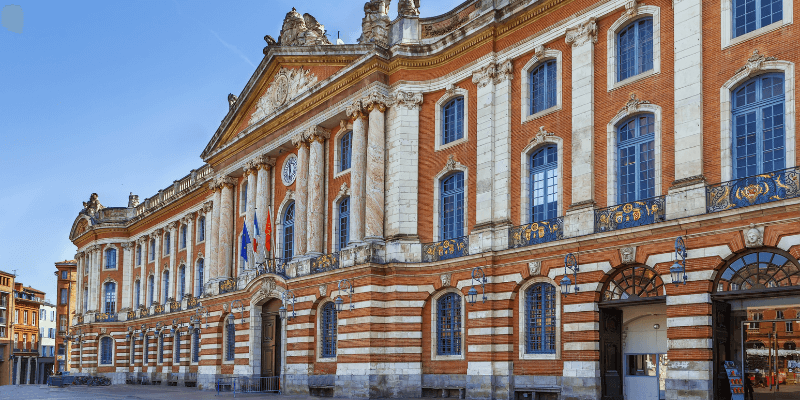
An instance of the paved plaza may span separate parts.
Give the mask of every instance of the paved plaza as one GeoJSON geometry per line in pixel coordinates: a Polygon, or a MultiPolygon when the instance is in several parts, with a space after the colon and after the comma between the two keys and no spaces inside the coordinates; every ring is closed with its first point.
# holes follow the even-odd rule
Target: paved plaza
{"type": "MultiPolygon", "coordinates": [[[[216,391],[198,390],[194,388],[163,386],[115,385],[104,387],[73,386],[62,388],[50,387],[43,385],[8,385],[0,387],[0,400],[60,400],[64,399],[77,400],[96,400],[105,399],[116,400],[155,399],[159,400],[208,399],[228,400],[234,398],[233,392],[225,392],[216,397],[216,391]]],[[[318,399],[310,396],[289,396],[274,394],[244,394],[236,393],[236,399],[253,399],[257,398],[279,400],[303,400],[318,399]]]]}

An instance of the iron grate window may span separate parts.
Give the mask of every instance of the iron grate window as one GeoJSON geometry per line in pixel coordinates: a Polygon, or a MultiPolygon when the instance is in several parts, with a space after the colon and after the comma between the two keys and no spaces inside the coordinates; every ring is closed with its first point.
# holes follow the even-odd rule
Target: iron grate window
{"type": "Polygon", "coordinates": [[[631,118],[618,125],[618,143],[617,147],[618,155],[619,191],[618,204],[651,198],[655,195],[655,119],[653,114],[645,114],[631,118]]]}
{"type": "Polygon", "coordinates": [[[526,292],[526,298],[525,302],[526,308],[526,353],[530,354],[535,353],[555,353],[556,331],[555,286],[545,283],[538,283],[529,288],[526,292]]]}
{"type": "Polygon", "coordinates": [[[321,357],[326,358],[331,358],[336,357],[338,317],[334,302],[329,302],[324,305],[322,310],[321,331],[322,341],[321,339],[321,348],[322,346],[321,357]]]}
{"type": "Polygon", "coordinates": [[[450,143],[463,138],[464,134],[464,97],[457,97],[446,103],[443,108],[442,129],[442,145],[450,143]]]}
{"type": "Polygon", "coordinates": [[[158,345],[158,363],[163,363],[164,349],[164,334],[162,333],[163,334],[159,334],[158,345]]]}
{"type": "Polygon", "coordinates": [[[198,297],[202,295],[203,294],[204,270],[204,261],[205,260],[201,259],[197,261],[197,289],[196,293],[198,293],[194,296],[198,297]]]}
{"type": "Polygon", "coordinates": [[[101,340],[101,363],[106,365],[112,363],[113,339],[109,337],[103,337],[101,340]]]}
{"type": "Polygon", "coordinates": [[[287,208],[284,215],[283,222],[283,257],[284,261],[292,260],[293,255],[293,241],[294,209],[295,211],[294,203],[291,203],[287,208]]]}
{"type": "Polygon", "coordinates": [[[733,135],[732,156],[734,164],[733,177],[737,179],[780,170],[785,168],[785,136],[784,113],[785,98],[784,91],[784,74],[767,74],[752,79],[742,84],[734,91],[733,98],[734,107],[732,113],[734,134],[733,135]]]}
{"type": "Polygon", "coordinates": [[[105,313],[114,313],[116,310],[116,284],[112,282],[108,282],[104,285],[105,287],[105,313]]]}
{"type": "Polygon", "coordinates": [[[148,363],[149,353],[149,336],[145,336],[144,339],[143,350],[143,354],[142,356],[143,360],[143,364],[147,364],[148,363]]]}
{"type": "Polygon", "coordinates": [[[230,361],[234,360],[235,350],[235,323],[234,318],[231,317],[227,319],[226,342],[226,360],[230,361]]]}
{"type": "Polygon", "coordinates": [[[437,303],[437,355],[461,355],[461,296],[455,293],[450,293],[441,297],[437,303]]]}
{"type": "Polygon", "coordinates": [[[200,341],[200,329],[195,328],[194,330],[193,328],[192,351],[192,362],[196,362],[195,363],[199,361],[200,341]]]}
{"type": "Polygon", "coordinates": [[[622,81],[628,78],[653,69],[654,65],[653,56],[653,22],[652,18],[644,18],[633,22],[621,30],[617,35],[618,69],[618,81],[622,81]]]}
{"type": "Polygon", "coordinates": [[[733,37],[737,37],[782,20],[783,18],[782,11],[783,0],[734,0],[732,14],[733,24],[733,37]]]}
{"type": "Polygon", "coordinates": [[[349,241],[349,198],[345,198],[339,202],[339,238],[338,247],[337,251],[339,251],[343,248],[346,247],[349,241]]]}
{"type": "Polygon", "coordinates": [[[442,180],[441,185],[441,240],[447,240],[462,237],[464,233],[464,177],[463,172],[458,172],[453,174],[442,180]]]}
{"type": "Polygon", "coordinates": [[[557,62],[554,60],[544,62],[544,63],[531,71],[530,76],[530,97],[531,101],[530,108],[530,114],[532,115],[550,108],[556,106],[557,100],[557,62]]]}
{"type": "Polygon", "coordinates": [[[352,152],[352,130],[342,135],[340,142],[340,171],[344,171],[351,168],[352,152]]]}
{"type": "Polygon", "coordinates": [[[136,343],[135,337],[132,337],[130,343],[130,350],[129,355],[130,365],[134,365],[135,361],[136,343]]]}
{"type": "Polygon", "coordinates": [[[530,165],[530,191],[531,207],[530,214],[531,222],[541,221],[557,217],[558,193],[557,146],[548,146],[531,154],[529,165],[530,165]]]}

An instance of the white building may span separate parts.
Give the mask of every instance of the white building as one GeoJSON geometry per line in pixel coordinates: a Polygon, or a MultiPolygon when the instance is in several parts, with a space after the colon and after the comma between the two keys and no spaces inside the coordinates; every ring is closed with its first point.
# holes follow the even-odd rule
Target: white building
{"type": "Polygon", "coordinates": [[[55,351],[56,325],[56,306],[52,304],[48,300],[43,303],[40,309],[39,318],[40,335],[39,352],[39,360],[37,364],[38,370],[36,376],[37,383],[43,384],[47,382],[47,378],[53,374],[54,359],[55,351]]]}

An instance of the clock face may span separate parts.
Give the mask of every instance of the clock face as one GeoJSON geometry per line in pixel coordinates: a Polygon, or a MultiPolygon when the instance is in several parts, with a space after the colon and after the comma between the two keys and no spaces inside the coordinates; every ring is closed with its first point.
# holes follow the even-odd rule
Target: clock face
{"type": "Polygon", "coordinates": [[[284,162],[282,170],[282,178],[284,185],[289,186],[295,181],[297,173],[297,155],[291,154],[284,162]]]}

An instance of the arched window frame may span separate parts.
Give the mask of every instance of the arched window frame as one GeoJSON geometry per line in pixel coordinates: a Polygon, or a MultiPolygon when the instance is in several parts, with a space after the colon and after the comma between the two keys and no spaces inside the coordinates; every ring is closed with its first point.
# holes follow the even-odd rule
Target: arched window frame
{"type": "Polygon", "coordinates": [[[205,269],[204,262],[204,258],[200,257],[196,262],[196,287],[195,296],[200,297],[204,292],[205,269]]]}
{"type": "Polygon", "coordinates": [[[338,355],[338,313],[334,302],[329,299],[319,303],[317,310],[317,333],[318,331],[317,340],[317,361],[322,362],[335,362],[338,355]],[[333,354],[326,352],[326,341],[332,348],[333,354]]]}
{"type": "Polygon", "coordinates": [[[333,139],[334,147],[334,178],[346,175],[350,173],[352,165],[352,142],[353,136],[351,123],[347,121],[336,134],[333,139]],[[349,148],[342,142],[349,138],[349,148]],[[349,160],[351,165],[345,165],[345,161],[349,160]],[[349,150],[349,156],[347,153],[349,150]]]}
{"type": "Polygon", "coordinates": [[[181,249],[185,249],[187,245],[188,227],[185,223],[180,226],[180,231],[179,236],[180,234],[179,246],[181,249]]]}
{"type": "MultiPolygon", "coordinates": [[[[600,296],[601,302],[628,301],[635,302],[640,299],[645,299],[666,296],[667,285],[662,277],[655,268],[649,265],[636,263],[625,265],[615,269],[609,268],[606,272],[609,276],[605,283],[599,284],[600,290],[600,296]],[[630,297],[627,299],[605,299],[606,293],[618,276],[623,275],[627,276],[629,269],[634,271],[630,273],[638,277],[637,268],[646,272],[648,271],[653,273],[653,278],[647,283],[657,285],[653,288],[656,292],[656,296],[630,297]]],[[[629,279],[624,282],[631,283],[629,279]]],[[[582,268],[583,271],[589,268],[582,268]]],[[[628,285],[629,288],[634,285],[628,285]]]]}
{"type": "Polygon", "coordinates": [[[454,86],[450,84],[444,94],[436,103],[435,110],[435,143],[434,150],[437,151],[443,150],[465,142],[469,140],[469,93],[467,89],[454,86]],[[463,97],[463,116],[462,137],[444,144],[444,109],[449,102],[459,97],[463,97]]]}
{"type": "Polygon", "coordinates": [[[205,236],[206,220],[205,216],[200,216],[197,221],[197,243],[201,243],[205,241],[205,236]]]}
{"type": "Polygon", "coordinates": [[[518,298],[518,346],[519,358],[522,360],[559,360],[561,357],[561,349],[562,345],[561,338],[562,321],[561,320],[562,315],[561,302],[562,297],[560,287],[554,280],[544,276],[533,276],[521,285],[517,296],[518,298]],[[556,335],[555,340],[555,351],[551,353],[528,353],[526,343],[528,331],[527,318],[527,298],[528,290],[534,286],[541,284],[547,284],[555,287],[555,331],[556,335]]]}
{"type": "MultiPolygon", "coordinates": [[[[736,45],[754,38],[771,32],[793,23],[793,0],[783,0],[782,3],[782,20],[777,21],[765,26],[760,26],[761,22],[758,23],[760,27],[754,30],[735,37],[735,0],[722,0],[720,8],[721,14],[720,24],[721,38],[721,49],[723,49],[736,45]]],[[[760,3],[756,5],[760,8],[760,3]]]]}
{"type": "Polygon", "coordinates": [[[200,348],[201,332],[199,327],[193,327],[192,330],[192,364],[196,364],[199,362],[200,352],[200,348]]]}
{"type": "Polygon", "coordinates": [[[660,8],[655,6],[647,5],[639,5],[635,10],[634,14],[623,13],[621,17],[613,23],[607,32],[607,68],[607,90],[610,91],[634,82],[660,73],[661,60],[660,31],[660,8]],[[645,18],[652,18],[653,34],[653,68],[631,76],[621,81],[618,80],[619,74],[618,36],[620,32],[631,24],[645,18]]]}
{"type": "Polygon", "coordinates": [[[466,307],[465,296],[457,289],[453,287],[447,287],[435,293],[431,298],[431,334],[430,338],[431,346],[431,358],[433,361],[456,360],[461,360],[465,359],[466,349],[466,328],[467,323],[466,316],[466,307]],[[439,302],[445,295],[454,294],[458,296],[460,301],[460,343],[459,354],[439,354],[438,347],[438,343],[439,333],[438,329],[439,325],[439,317],[438,313],[439,307],[439,302]]]}
{"type": "Polygon", "coordinates": [[[549,114],[562,109],[562,100],[563,96],[562,81],[562,51],[551,49],[543,47],[537,47],[537,51],[522,69],[521,76],[521,122],[522,124],[549,114]],[[551,61],[555,61],[556,70],[555,73],[555,79],[556,101],[555,105],[538,112],[531,114],[533,98],[531,96],[533,83],[531,79],[532,72],[543,64],[551,61]]]}
{"type": "Polygon", "coordinates": [[[720,90],[720,125],[720,149],[721,153],[720,172],[721,182],[733,180],[733,153],[732,149],[733,139],[733,100],[734,92],[740,85],[761,74],[777,72],[784,74],[784,150],[785,168],[791,168],[796,166],[795,99],[795,72],[794,63],[781,60],[764,60],[757,69],[745,68],[740,71],[725,83],[720,90]]]}
{"type": "Polygon", "coordinates": [[[103,253],[104,259],[104,270],[114,270],[118,269],[117,256],[117,250],[116,246],[112,245],[108,245],[103,253]]]}
{"type": "Polygon", "coordinates": [[[170,232],[166,232],[163,234],[162,245],[162,254],[166,256],[170,254],[171,248],[171,236],[170,232]]]}
{"type": "Polygon", "coordinates": [[[103,283],[103,309],[105,313],[116,313],[117,293],[117,285],[115,281],[112,280],[108,280],[103,283]]]}
{"type": "Polygon", "coordinates": [[[224,325],[225,329],[224,344],[224,356],[223,363],[233,363],[235,360],[235,353],[236,345],[235,336],[236,332],[235,327],[235,319],[233,314],[227,314],[223,320],[224,325]]]}
{"type": "Polygon", "coordinates": [[[154,238],[150,240],[149,251],[149,259],[150,261],[154,261],[155,259],[155,253],[156,241],[154,238]]]}
{"type": "Polygon", "coordinates": [[[169,297],[169,284],[170,286],[169,277],[169,271],[165,269],[162,273],[161,282],[161,296],[162,296],[161,300],[162,304],[166,304],[169,297]]]}
{"type": "Polygon", "coordinates": [[[244,179],[240,185],[240,191],[239,210],[239,214],[242,215],[246,214],[247,206],[248,184],[247,179],[244,179]]]}
{"type": "Polygon", "coordinates": [[[625,107],[611,120],[607,126],[607,205],[610,206],[619,204],[619,175],[618,132],[619,126],[630,118],[644,114],[653,114],[654,118],[654,145],[655,173],[654,192],[655,196],[662,196],[662,110],[660,106],[648,103],[641,103],[632,107],[625,107]]]}
{"type": "MultiPolygon", "coordinates": [[[[735,275],[745,267],[752,264],[746,264],[749,262],[748,257],[753,254],[766,253],[770,253],[785,258],[787,261],[782,264],[793,263],[796,268],[800,269],[800,262],[792,254],[788,252],[788,245],[782,246],[783,240],[779,244],[777,248],[773,247],[764,247],[752,249],[743,252],[732,254],[719,270],[716,271],[714,279],[713,291],[718,294],[732,294],[745,292],[753,289],[720,290],[723,278],[729,281],[735,275]],[[743,259],[744,265],[735,270],[731,267],[739,261],[743,259]],[[726,278],[726,272],[730,269],[732,272],[731,276],[726,278]]],[[[790,286],[783,285],[779,286],[776,285],[777,288],[788,288],[792,287],[796,288],[800,285],[790,286]]],[[[763,277],[766,272],[762,273],[761,270],[758,275],[763,277]]],[[[767,262],[764,260],[758,259],[759,262],[767,262]]],[[[793,275],[797,280],[797,275],[793,275]]],[[[769,261],[773,261],[772,257],[769,261]]]]}
{"type": "Polygon", "coordinates": [[[186,269],[185,265],[181,265],[178,270],[179,275],[178,277],[179,281],[177,301],[182,301],[186,294],[186,269]]]}
{"type": "Polygon", "coordinates": [[[114,339],[110,336],[103,336],[99,338],[100,349],[99,365],[113,365],[114,361],[114,357],[115,343],[114,339]]]}
{"type": "Polygon", "coordinates": [[[455,239],[467,235],[467,230],[464,222],[467,218],[467,210],[465,207],[466,187],[463,173],[459,172],[454,172],[443,177],[440,181],[440,199],[439,203],[440,235],[440,240],[455,239]],[[448,202],[446,198],[452,195],[455,200],[455,210],[461,209],[461,222],[454,215],[454,224],[450,227],[446,222],[447,214],[444,208],[448,202]],[[456,183],[460,181],[460,185],[449,191],[445,190],[445,185],[449,182],[456,183]],[[457,205],[460,200],[461,206],[457,205]]]}
{"type": "Polygon", "coordinates": [[[463,186],[464,190],[463,197],[464,210],[463,225],[463,231],[464,235],[469,235],[468,222],[470,220],[469,211],[469,201],[470,197],[469,192],[470,188],[469,181],[469,172],[468,167],[456,161],[451,166],[447,166],[434,177],[433,182],[433,191],[434,195],[433,202],[433,241],[435,242],[443,240],[441,232],[442,204],[442,181],[451,175],[458,172],[463,173],[463,186]]]}
{"type": "Polygon", "coordinates": [[[534,139],[521,153],[521,200],[520,225],[535,222],[531,217],[531,211],[533,198],[531,194],[532,192],[532,178],[531,174],[532,156],[540,151],[544,150],[549,147],[556,147],[556,159],[557,189],[556,199],[557,203],[556,217],[563,215],[563,142],[560,137],[553,135],[543,135],[534,139]]]}

